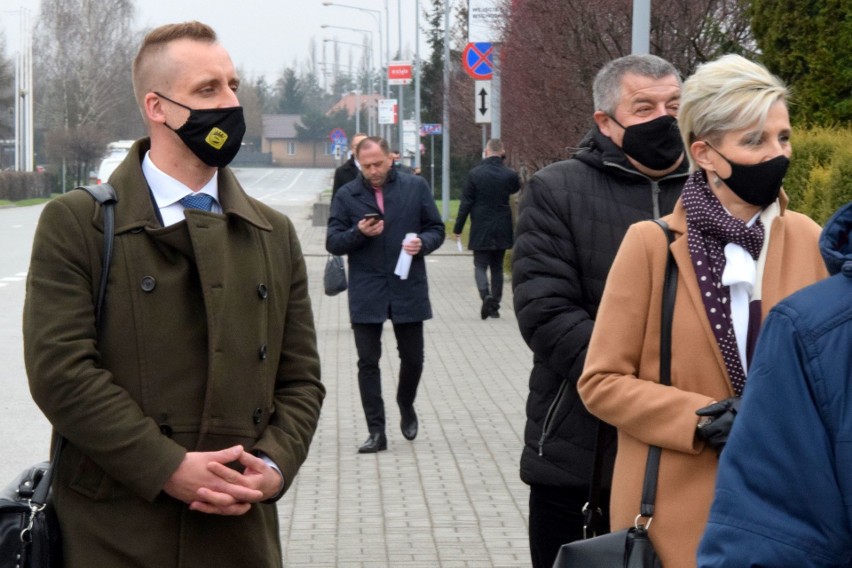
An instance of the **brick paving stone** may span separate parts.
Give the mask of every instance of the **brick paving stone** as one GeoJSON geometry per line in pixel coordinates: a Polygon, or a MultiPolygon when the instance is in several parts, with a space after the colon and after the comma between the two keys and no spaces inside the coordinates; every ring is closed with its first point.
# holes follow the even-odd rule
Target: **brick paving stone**
{"type": "Polygon", "coordinates": [[[500,319],[481,320],[470,252],[458,253],[450,241],[426,259],[434,318],[425,323],[425,368],[415,405],[421,422],[418,438],[410,443],[399,433],[399,412],[394,402],[398,360],[391,325],[385,325],[381,367],[387,415],[388,450],[374,455],[357,455],[357,447],[368,436],[357,387],[356,353],[349,323],[346,293],[328,298],[322,291],[325,227],[312,227],[309,208],[287,210],[297,229],[306,259],[324,381],[328,392],[310,453],[289,493],[278,503],[285,567],[338,568],[504,568],[529,567],[527,488],[519,479],[519,459],[523,441],[524,409],[532,357],[518,331],[513,311],[510,278],[506,278],[500,319]]]}

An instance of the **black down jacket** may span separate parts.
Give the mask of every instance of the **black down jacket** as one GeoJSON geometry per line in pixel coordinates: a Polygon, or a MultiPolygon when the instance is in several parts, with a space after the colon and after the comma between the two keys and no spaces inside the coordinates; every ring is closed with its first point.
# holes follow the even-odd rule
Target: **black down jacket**
{"type": "Polygon", "coordinates": [[[509,202],[510,195],[519,191],[520,185],[518,174],[503,164],[502,159],[498,156],[492,156],[484,160],[470,171],[462,197],[453,233],[460,234],[469,214],[471,218],[471,228],[468,243],[469,250],[503,250],[511,248],[513,243],[512,214],[509,202]]]}
{"type": "MultiPolygon", "coordinates": [[[[529,382],[530,391],[526,407],[525,445],[521,460],[521,479],[528,484],[568,488],[587,488],[591,475],[598,420],[587,412],[576,390],[576,383],[581,374],[593,326],[609,270],[624,235],[632,223],[668,214],[672,211],[687,176],[686,159],[677,171],[659,180],[653,180],[635,170],[618,147],[595,128],[583,140],[580,151],[570,159],[543,168],[532,177],[520,207],[513,253],[513,280],[514,306],[521,334],[533,352],[534,363],[529,382]]],[[[609,486],[616,445],[614,429],[604,424],[606,437],[605,486],[609,486]]]]}

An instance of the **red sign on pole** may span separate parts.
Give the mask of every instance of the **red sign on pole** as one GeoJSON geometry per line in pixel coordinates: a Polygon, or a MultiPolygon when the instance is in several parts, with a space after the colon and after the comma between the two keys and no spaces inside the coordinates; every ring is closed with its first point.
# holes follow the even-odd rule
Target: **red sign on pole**
{"type": "Polygon", "coordinates": [[[395,61],[388,64],[388,85],[407,85],[411,83],[413,79],[412,68],[411,62],[407,61],[395,61]]]}

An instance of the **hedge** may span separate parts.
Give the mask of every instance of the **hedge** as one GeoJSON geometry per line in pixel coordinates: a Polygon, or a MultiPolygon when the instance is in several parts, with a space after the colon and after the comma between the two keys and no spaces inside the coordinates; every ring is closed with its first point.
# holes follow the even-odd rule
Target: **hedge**
{"type": "Polygon", "coordinates": [[[51,189],[52,182],[51,178],[47,173],[33,172],[1,171],[0,174],[0,200],[19,201],[27,199],[50,197],[51,189]]]}
{"type": "Polygon", "coordinates": [[[807,130],[795,130],[792,139],[793,155],[790,167],[785,178],[784,188],[790,199],[790,208],[808,215],[820,224],[824,224],[833,212],[852,199],[852,129],[814,127],[807,130]]]}

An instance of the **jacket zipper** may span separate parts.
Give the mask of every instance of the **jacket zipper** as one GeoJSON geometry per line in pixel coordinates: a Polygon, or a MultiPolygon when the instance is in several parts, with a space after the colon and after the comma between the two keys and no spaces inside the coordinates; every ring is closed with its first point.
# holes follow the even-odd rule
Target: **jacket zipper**
{"type": "Polygon", "coordinates": [[[641,173],[624,167],[616,163],[604,161],[605,166],[616,168],[624,172],[640,177],[646,180],[651,184],[652,194],[653,218],[658,220],[661,216],[659,198],[661,191],[659,183],[671,179],[675,179],[683,177],[688,177],[689,173],[670,174],[658,180],[654,180],[641,173]]]}
{"type": "Polygon", "coordinates": [[[564,379],[557,392],[556,396],[548,409],[542,428],[542,433],[538,445],[539,451],[538,453],[539,457],[543,457],[543,446],[549,433],[549,429],[557,408],[560,402],[563,398],[566,390],[569,383],[569,379],[564,379]]]}

